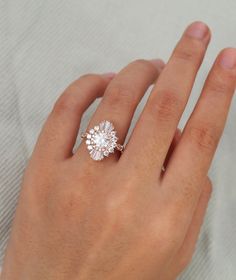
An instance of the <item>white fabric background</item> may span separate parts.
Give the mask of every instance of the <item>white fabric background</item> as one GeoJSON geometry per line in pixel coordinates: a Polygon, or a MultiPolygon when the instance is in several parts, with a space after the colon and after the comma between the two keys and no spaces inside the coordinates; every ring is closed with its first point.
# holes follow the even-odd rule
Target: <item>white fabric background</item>
{"type": "MultiPolygon", "coordinates": [[[[29,157],[43,122],[57,97],[68,84],[82,74],[88,72],[98,72],[117,71],[131,60],[138,58],[153,58],[160,57],[167,60],[177,40],[188,23],[195,20],[202,20],[209,24],[213,33],[213,39],[200,72],[189,103],[181,123],[183,125],[197,98],[207,73],[216,55],[225,46],[236,46],[236,0],[197,0],[181,0],[177,1],[163,0],[118,0],[89,0],[73,0],[67,1],[45,0],[36,1],[24,0],[0,0],[0,175],[0,254],[2,258],[10,228],[18,194],[22,173],[29,157]]],[[[196,251],[191,264],[179,279],[236,280],[236,190],[235,186],[236,176],[234,161],[236,154],[236,105],[234,100],[225,132],[210,172],[214,185],[214,191],[196,251]]],[[[87,113],[83,122],[83,128],[94,109],[94,105],[87,113]]]]}

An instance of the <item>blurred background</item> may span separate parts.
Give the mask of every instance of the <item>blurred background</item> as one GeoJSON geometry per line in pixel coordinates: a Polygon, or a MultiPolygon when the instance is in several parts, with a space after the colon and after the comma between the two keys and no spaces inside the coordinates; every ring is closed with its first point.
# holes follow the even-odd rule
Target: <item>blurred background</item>
{"type": "MultiPolygon", "coordinates": [[[[138,58],[161,58],[167,61],[176,43],[186,26],[193,21],[200,20],[208,24],[212,31],[212,40],[200,71],[188,105],[180,124],[182,129],[196,101],[208,72],[216,56],[221,49],[229,46],[236,47],[236,0],[181,0],[175,1],[165,0],[89,0],[71,0],[67,1],[45,0],[34,1],[30,0],[0,0],[0,193],[0,267],[10,229],[19,191],[23,171],[44,121],[55,101],[67,85],[84,73],[118,71],[129,62],[138,58]]],[[[234,97],[228,122],[210,173],[214,186],[214,191],[198,243],[196,252],[190,265],[179,278],[189,280],[236,280],[236,169],[235,165],[236,149],[236,103],[234,97]]],[[[94,103],[84,115],[82,128],[83,130],[98,103],[94,103]]],[[[137,118],[145,99],[136,112],[137,118]]]]}

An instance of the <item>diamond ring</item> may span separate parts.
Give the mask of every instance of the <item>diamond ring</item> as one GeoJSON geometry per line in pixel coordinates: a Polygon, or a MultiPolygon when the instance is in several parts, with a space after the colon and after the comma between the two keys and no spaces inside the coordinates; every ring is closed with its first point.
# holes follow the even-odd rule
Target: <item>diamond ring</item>
{"type": "Polygon", "coordinates": [[[109,157],[109,154],[114,153],[115,149],[120,150],[118,151],[123,152],[124,148],[124,146],[120,144],[117,143],[118,139],[116,135],[117,132],[114,130],[114,126],[113,125],[110,121],[104,120],[93,128],[89,130],[89,132],[82,133],[81,138],[86,138],[86,142],[87,148],[92,159],[97,161],[101,160],[105,157],[109,157]]]}

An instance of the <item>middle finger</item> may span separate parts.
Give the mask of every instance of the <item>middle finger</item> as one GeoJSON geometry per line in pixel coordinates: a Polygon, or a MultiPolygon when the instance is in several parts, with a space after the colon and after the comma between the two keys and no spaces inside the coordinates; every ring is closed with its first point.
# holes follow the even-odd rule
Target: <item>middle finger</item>
{"type": "Polygon", "coordinates": [[[195,78],[204,56],[208,44],[210,39],[210,32],[207,26],[200,22],[195,22],[188,27],[177,45],[169,61],[160,76],[148,100],[132,134],[129,142],[126,147],[126,150],[120,160],[132,161],[136,162],[135,167],[150,173],[156,174],[161,172],[164,162],[180,118],[185,107],[193,85],[195,78]]]}
{"type": "MultiPolygon", "coordinates": [[[[134,113],[138,104],[148,88],[157,78],[164,64],[161,60],[136,60],[119,72],[109,85],[105,92],[101,103],[94,114],[88,126],[88,130],[98,124],[103,120],[107,120],[112,122],[119,138],[118,142],[122,144],[125,139],[128,130],[134,113]]],[[[85,143],[82,143],[78,150],[77,155],[82,158],[84,158],[84,154],[89,157],[85,143]]],[[[102,165],[116,161],[117,161],[117,157],[113,155],[103,161],[102,165]]],[[[95,157],[100,155],[102,153],[94,151],[95,157]]]]}

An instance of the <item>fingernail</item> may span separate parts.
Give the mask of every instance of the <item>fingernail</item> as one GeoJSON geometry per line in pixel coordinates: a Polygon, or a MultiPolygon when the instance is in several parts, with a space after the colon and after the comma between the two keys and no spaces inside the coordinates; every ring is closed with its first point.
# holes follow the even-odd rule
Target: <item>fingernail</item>
{"type": "Polygon", "coordinates": [[[202,39],[208,34],[208,30],[209,30],[207,26],[207,25],[202,22],[195,22],[193,23],[189,26],[188,27],[186,30],[186,34],[197,39],[202,39]]]}
{"type": "Polygon", "coordinates": [[[109,79],[113,79],[116,75],[117,74],[113,72],[110,72],[102,74],[102,76],[109,79]]]}
{"type": "Polygon", "coordinates": [[[220,63],[224,68],[231,69],[235,67],[236,65],[236,49],[234,48],[227,48],[229,49],[225,49],[222,53],[220,59],[220,63]]]}
{"type": "Polygon", "coordinates": [[[154,65],[154,66],[160,70],[162,70],[165,66],[165,62],[163,60],[159,59],[153,59],[149,61],[154,65]]]}

